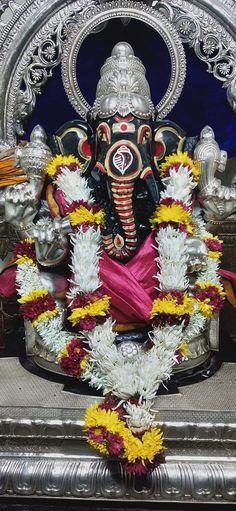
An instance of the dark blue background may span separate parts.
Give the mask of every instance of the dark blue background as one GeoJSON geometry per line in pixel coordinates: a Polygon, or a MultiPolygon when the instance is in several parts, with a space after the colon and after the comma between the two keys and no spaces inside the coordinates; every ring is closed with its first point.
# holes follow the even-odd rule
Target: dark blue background
{"type": "MultiPolygon", "coordinates": [[[[118,18],[110,21],[107,27],[101,32],[89,36],[84,42],[79,53],[77,69],[79,85],[87,101],[92,104],[95,97],[96,86],[99,79],[99,71],[105,60],[109,56],[114,45],[119,41],[127,41],[133,46],[135,53],[143,62],[147,71],[147,79],[150,85],[153,102],[156,104],[164,94],[168,86],[170,75],[170,60],[167,48],[158,34],[148,26],[137,20],[133,20],[125,27],[118,18]]],[[[226,89],[222,88],[222,83],[215,79],[211,74],[207,73],[207,66],[196,57],[194,51],[185,45],[187,65],[187,75],[185,85],[181,96],[177,104],[168,116],[169,119],[174,121],[186,131],[188,136],[197,135],[207,123],[214,129],[217,140],[221,148],[227,150],[229,157],[236,156],[236,117],[229,105],[226,96],[226,89]]],[[[64,91],[59,67],[53,70],[53,75],[42,90],[42,95],[38,96],[34,114],[26,127],[27,137],[35,124],[40,123],[50,135],[54,132],[65,122],[79,117],[70,104],[64,91]]]]}

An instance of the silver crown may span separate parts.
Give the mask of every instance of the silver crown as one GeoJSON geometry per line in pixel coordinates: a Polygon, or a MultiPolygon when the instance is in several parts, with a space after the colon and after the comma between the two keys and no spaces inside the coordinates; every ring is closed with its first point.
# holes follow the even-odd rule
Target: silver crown
{"type": "Polygon", "coordinates": [[[155,109],[151,99],[149,86],[145,76],[146,70],[139,58],[135,56],[132,48],[127,42],[120,42],[113,48],[111,56],[106,61],[101,70],[101,77],[98,83],[95,101],[91,111],[94,117],[98,116],[104,118],[112,116],[117,113],[123,116],[130,114],[143,119],[149,119],[154,115],[155,109]]]}

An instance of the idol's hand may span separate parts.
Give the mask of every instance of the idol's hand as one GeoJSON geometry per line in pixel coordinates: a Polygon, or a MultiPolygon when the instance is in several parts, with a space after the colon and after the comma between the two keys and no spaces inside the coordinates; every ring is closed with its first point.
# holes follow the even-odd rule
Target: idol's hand
{"type": "Polygon", "coordinates": [[[37,257],[38,262],[44,266],[51,267],[62,263],[65,259],[68,253],[68,242],[67,238],[65,234],[58,231],[53,223],[50,223],[42,219],[42,220],[37,223],[32,230],[32,238],[34,239],[35,243],[36,259],[37,257]]]}
{"type": "Polygon", "coordinates": [[[33,179],[28,183],[24,183],[11,186],[7,187],[5,193],[5,220],[9,223],[13,225],[17,230],[21,230],[30,229],[32,225],[33,220],[37,213],[39,205],[39,198],[41,193],[42,187],[42,182],[38,179],[33,179]]]}

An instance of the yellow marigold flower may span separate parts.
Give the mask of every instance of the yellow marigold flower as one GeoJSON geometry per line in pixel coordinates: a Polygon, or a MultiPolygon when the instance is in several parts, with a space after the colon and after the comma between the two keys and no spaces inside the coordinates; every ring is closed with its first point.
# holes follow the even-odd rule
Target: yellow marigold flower
{"type": "Polygon", "coordinates": [[[181,342],[178,348],[180,351],[182,357],[186,357],[187,356],[189,351],[188,346],[186,342],[182,342],[182,344],[181,342]]]}
{"type": "Polygon", "coordinates": [[[202,302],[203,301],[197,300],[197,304],[200,311],[205,317],[210,318],[213,314],[213,308],[209,303],[205,303],[207,302],[206,300],[202,302]]]}
{"type": "Polygon", "coordinates": [[[206,236],[201,237],[202,240],[204,241],[210,239],[215,240],[222,244],[223,244],[223,240],[221,240],[218,236],[211,234],[213,233],[208,232],[206,236]]]}
{"type": "Polygon", "coordinates": [[[152,462],[156,454],[162,451],[163,449],[163,433],[157,428],[151,428],[149,431],[145,432],[142,438],[143,447],[142,452],[142,454],[143,460],[147,459],[151,462],[152,462]]]}
{"type": "Polygon", "coordinates": [[[109,455],[109,451],[108,450],[105,446],[104,443],[100,442],[96,442],[88,438],[87,441],[93,448],[97,450],[103,455],[107,456],[109,455]]]}
{"type": "MultiPolygon", "coordinates": [[[[98,429],[102,427],[106,428],[109,433],[117,433],[123,438],[124,446],[124,450],[122,457],[126,459],[131,463],[133,463],[140,459],[143,463],[147,460],[152,462],[156,454],[164,450],[161,429],[153,428],[145,432],[141,438],[136,437],[131,430],[129,430],[124,421],[120,420],[116,412],[111,410],[99,409],[97,402],[94,402],[86,411],[84,419],[85,423],[85,430],[92,427],[98,429]]],[[[88,439],[89,444],[103,454],[108,455],[109,453],[103,442],[99,443],[92,440],[88,439]]]]}
{"type": "Polygon", "coordinates": [[[225,297],[226,293],[225,294],[224,289],[222,285],[223,284],[219,284],[209,281],[201,282],[203,281],[196,281],[195,285],[199,287],[204,290],[205,289],[209,287],[213,286],[218,289],[219,294],[222,298],[225,297]]]}
{"type": "Polygon", "coordinates": [[[105,216],[103,211],[101,210],[94,214],[92,210],[88,210],[85,206],[80,206],[80,207],[76,209],[71,213],[69,213],[70,222],[72,226],[75,226],[81,223],[86,222],[94,223],[99,225],[104,223],[105,219],[105,216]]]}
{"type": "Polygon", "coordinates": [[[51,311],[46,311],[42,313],[33,321],[32,322],[33,327],[35,327],[42,321],[46,319],[49,319],[56,316],[60,311],[60,307],[59,309],[58,307],[51,311]]]}
{"type": "Polygon", "coordinates": [[[30,244],[33,244],[34,242],[34,240],[33,239],[29,237],[30,238],[26,238],[24,241],[30,244]]]}
{"type": "Polygon", "coordinates": [[[46,296],[48,294],[48,290],[46,289],[36,289],[38,290],[33,290],[27,295],[22,296],[18,301],[19,303],[23,304],[29,301],[32,301],[38,299],[38,298],[46,296]]]}
{"type": "Polygon", "coordinates": [[[184,224],[186,227],[188,232],[192,234],[191,219],[191,213],[183,209],[181,205],[173,203],[169,206],[162,203],[159,208],[155,211],[150,221],[153,228],[158,224],[163,223],[173,222],[179,224],[184,224]]]}
{"type": "Polygon", "coordinates": [[[16,262],[17,265],[21,265],[27,263],[31,265],[35,263],[34,262],[32,259],[27,256],[21,255],[17,255],[16,262]]]}
{"type": "Polygon", "coordinates": [[[68,355],[68,344],[63,348],[61,349],[58,355],[57,360],[59,361],[62,359],[60,358],[67,357],[68,355]]]}
{"type": "Polygon", "coordinates": [[[138,438],[133,435],[131,431],[127,428],[124,428],[127,430],[125,430],[123,435],[124,445],[124,458],[127,458],[129,462],[133,463],[134,462],[139,458],[143,459],[142,458],[142,443],[141,439],[138,438]]]}
{"type": "Polygon", "coordinates": [[[183,294],[183,304],[178,304],[176,298],[171,295],[169,292],[164,298],[158,298],[153,301],[153,305],[150,318],[152,318],[157,315],[162,313],[180,316],[187,314],[191,315],[193,313],[194,303],[194,298],[188,297],[187,292],[183,294]]]}
{"type": "Polygon", "coordinates": [[[208,253],[208,257],[211,258],[220,259],[222,255],[222,252],[217,251],[213,251],[209,250],[208,253]]]}
{"type": "Polygon", "coordinates": [[[80,367],[82,371],[84,371],[87,365],[88,361],[88,357],[84,357],[80,364],[80,367]]]}
{"type": "Polygon", "coordinates": [[[134,463],[139,459],[144,463],[146,459],[152,462],[156,454],[162,451],[164,448],[163,446],[162,433],[159,429],[155,428],[151,428],[150,430],[145,432],[141,438],[136,438],[127,427],[123,437],[124,441],[124,458],[127,458],[129,462],[134,463]]]}
{"type": "Polygon", "coordinates": [[[56,174],[57,168],[57,166],[64,166],[64,167],[68,166],[72,163],[76,163],[80,169],[81,166],[80,161],[75,157],[72,155],[65,156],[63,155],[56,155],[56,156],[49,160],[49,162],[46,167],[45,169],[45,173],[52,177],[56,174]]]}
{"type": "Polygon", "coordinates": [[[177,153],[171,155],[166,158],[164,163],[160,166],[160,172],[162,177],[165,173],[165,170],[173,165],[180,164],[189,166],[192,174],[195,181],[198,181],[200,176],[201,170],[201,165],[199,161],[194,161],[188,156],[187,152],[182,152],[178,150],[177,149],[177,153]]]}
{"type": "Polygon", "coordinates": [[[115,411],[98,408],[98,403],[94,402],[91,406],[87,408],[84,418],[85,426],[86,429],[92,427],[97,427],[99,426],[104,427],[111,433],[119,433],[121,434],[125,427],[123,422],[119,419],[118,415],[115,411]]]}
{"type": "Polygon", "coordinates": [[[92,303],[90,303],[84,307],[75,308],[72,312],[72,313],[68,318],[68,319],[72,324],[74,326],[83,318],[88,315],[95,317],[100,316],[106,316],[107,312],[109,308],[109,298],[106,294],[104,297],[92,303]]]}

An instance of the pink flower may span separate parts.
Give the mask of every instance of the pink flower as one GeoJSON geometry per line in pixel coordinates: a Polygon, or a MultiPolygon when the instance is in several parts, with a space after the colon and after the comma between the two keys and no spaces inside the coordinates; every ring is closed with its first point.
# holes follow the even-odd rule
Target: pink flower
{"type": "Polygon", "coordinates": [[[69,344],[67,344],[67,355],[62,356],[60,359],[60,366],[66,374],[79,377],[81,376],[81,365],[80,367],[81,362],[88,354],[84,347],[83,340],[75,338],[71,340],[69,344]]]}
{"type": "Polygon", "coordinates": [[[205,243],[209,250],[214,251],[221,252],[222,250],[222,244],[217,240],[209,238],[205,240],[205,243]]]}
{"type": "Polygon", "coordinates": [[[23,240],[16,244],[15,249],[14,247],[13,255],[16,259],[17,256],[25,256],[33,260],[34,261],[36,261],[36,258],[34,244],[29,242],[25,240],[23,240]]]}
{"type": "Polygon", "coordinates": [[[124,446],[124,442],[122,437],[118,434],[109,434],[107,440],[108,438],[108,449],[111,455],[116,455],[120,454],[124,446]]]}
{"type": "Polygon", "coordinates": [[[56,305],[54,298],[49,294],[45,295],[47,296],[37,298],[37,299],[29,301],[21,305],[19,310],[23,316],[24,317],[28,319],[32,320],[36,319],[39,315],[46,311],[51,311],[55,309],[56,305]]]}
{"type": "Polygon", "coordinates": [[[123,463],[124,468],[127,474],[137,474],[139,475],[147,473],[147,469],[145,465],[142,464],[142,462],[130,463],[128,461],[123,463]]]}
{"type": "Polygon", "coordinates": [[[81,329],[87,331],[92,330],[96,325],[96,319],[94,317],[87,315],[87,316],[79,321],[79,324],[78,324],[81,329]]]}
{"type": "Polygon", "coordinates": [[[107,410],[112,410],[116,412],[119,417],[120,421],[124,419],[124,410],[122,406],[117,406],[119,402],[118,400],[111,396],[107,396],[101,404],[99,404],[99,408],[107,410]]]}
{"type": "Polygon", "coordinates": [[[184,360],[184,358],[181,354],[181,353],[180,349],[177,349],[175,353],[175,355],[176,363],[179,364],[184,360]]]}
{"type": "Polygon", "coordinates": [[[106,428],[98,426],[99,427],[92,427],[88,428],[87,432],[89,439],[95,442],[99,442],[98,443],[102,442],[106,439],[107,433],[107,432],[106,428]]]}
{"type": "Polygon", "coordinates": [[[183,209],[183,210],[188,212],[191,211],[191,208],[184,203],[184,202],[180,200],[176,200],[170,197],[166,197],[168,198],[161,199],[160,204],[162,205],[171,206],[173,204],[180,205],[183,209]]]}

